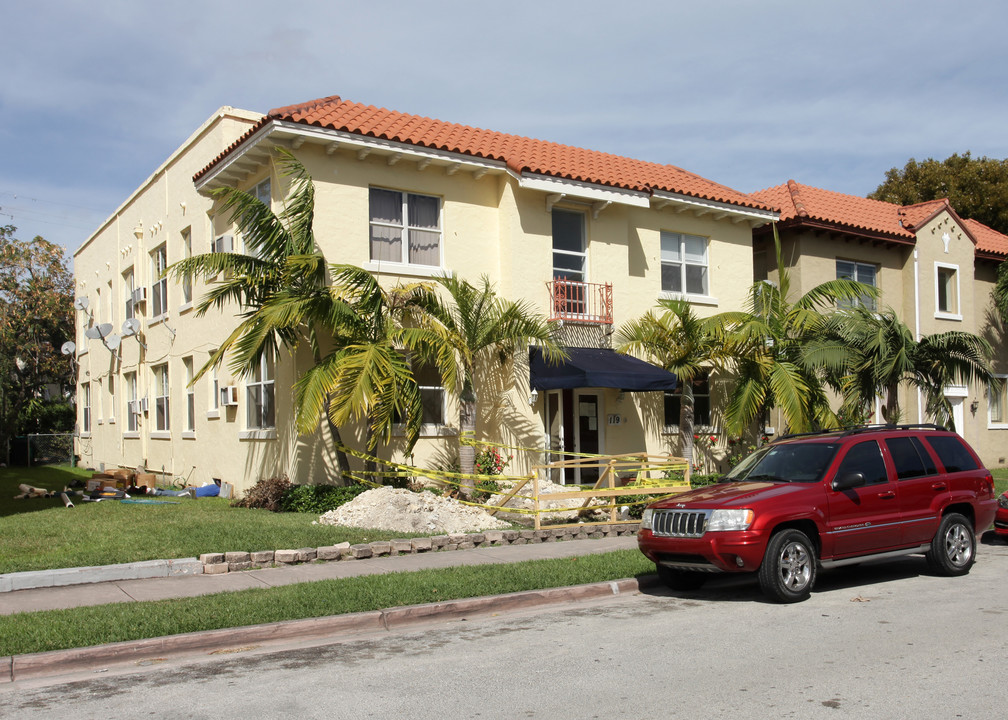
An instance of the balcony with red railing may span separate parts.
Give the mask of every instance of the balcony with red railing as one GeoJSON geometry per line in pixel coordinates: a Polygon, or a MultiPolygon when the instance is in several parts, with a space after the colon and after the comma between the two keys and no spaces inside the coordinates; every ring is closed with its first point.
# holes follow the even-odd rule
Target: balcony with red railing
{"type": "Polygon", "coordinates": [[[613,308],[612,287],[611,283],[591,283],[561,278],[557,278],[547,283],[550,296],[550,320],[595,325],[612,324],[612,314],[613,308]]]}

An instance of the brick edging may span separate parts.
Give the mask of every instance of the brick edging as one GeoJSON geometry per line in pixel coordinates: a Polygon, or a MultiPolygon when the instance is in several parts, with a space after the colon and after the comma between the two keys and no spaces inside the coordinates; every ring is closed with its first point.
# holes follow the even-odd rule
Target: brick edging
{"type": "Polygon", "coordinates": [[[442,551],[461,550],[482,547],[517,545],[635,535],[639,526],[635,523],[584,525],[528,530],[490,530],[478,533],[441,535],[406,539],[397,539],[352,545],[346,542],[330,546],[269,551],[208,553],[201,554],[199,558],[204,574],[217,574],[269,567],[321,561],[341,561],[442,551]]]}

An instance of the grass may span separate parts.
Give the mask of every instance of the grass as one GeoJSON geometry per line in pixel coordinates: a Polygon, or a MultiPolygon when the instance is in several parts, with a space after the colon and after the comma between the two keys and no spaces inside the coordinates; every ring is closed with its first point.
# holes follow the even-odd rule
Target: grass
{"type": "Polygon", "coordinates": [[[636,550],[624,550],[596,555],[493,565],[406,572],[313,582],[265,589],[255,589],[193,598],[145,602],[141,612],[131,603],[0,616],[0,656],[88,646],[112,642],[145,639],[167,635],[374,610],[464,598],[614,580],[651,573],[655,566],[636,550]]]}
{"type": "Polygon", "coordinates": [[[65,467],[0,468],[0,573],[133,562],[143,560],[194,557],[209,552],[274,550],[331,545],[345,541],[351,544],[402,537],[402,533],[311,524],[318,516],[305,513],[279,513],[230,507],[229,501],[218,498],[157,498],[173,504],[143,505],[104,501],[99,503],[77,502],[72,509],[65,508],[59,498],[12,500],[21,482],[49,489],[61,489],[72,478],[90,477],[90,472],[65,467]]]}

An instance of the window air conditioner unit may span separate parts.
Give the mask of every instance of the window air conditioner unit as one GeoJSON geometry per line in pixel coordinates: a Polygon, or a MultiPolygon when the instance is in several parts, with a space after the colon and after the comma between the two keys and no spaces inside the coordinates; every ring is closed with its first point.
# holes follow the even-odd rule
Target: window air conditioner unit
{"type": "Polygon", "coordinates": [[[142,414],[148,412],[149,406],[149,401],[147,397],[146,397],[134,402],[138,402],[139,409],[142,414]]]}
{"type": "Polygon", "coordinates": [[[238,388],[235,386],[225,386],[220,389],[221,399],[221,404],[225,406],[238,406],[238,388]]]}
{"type": "Polygon", "coordinates": [[[138,415],[141,413],[139,405],[139,401],[135,400],[131,400],[127,402],[127,410],[128,414],[134,415],[138,415]]]}
{"type": "Polygon", "coordinates": [[[141,287],[136,289],[132,293],[132,300],[134,304],[144,303],[147,298],[147,287],[141,287]]]}
{"type": "Polygon", "coordinates": [[[216,253],[228,253],[232,251],[233,243],[233,237],[230,235],[223,235],[216,238],[213,242],[212,247],[212,251],[216,253]]]}

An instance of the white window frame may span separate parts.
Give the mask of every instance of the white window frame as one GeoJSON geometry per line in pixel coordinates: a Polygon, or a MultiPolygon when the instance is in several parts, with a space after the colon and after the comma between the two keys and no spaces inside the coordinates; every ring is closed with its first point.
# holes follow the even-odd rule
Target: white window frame
{"type": "Polygon", "coordinates": [[[154,404],[155,426],[152,433],[153,438],[156,433],[163,436],[170,434],[170,380],[168,363],[152,367],[154,378],[154,404]]]}
{"type": "MultiPolygon", "coordinates": [[[[188,274],[183,277],[181,282],[182,294],[182,305],[180,310],[185,310],[192,307],[193,293],[193,279],[192,274],[188,274]]],[[[192,257],[192,232],[190,226],[182,230],[181,235],[182,251],[183,259],[188,259],[192,257]]]]}
{"type": "Polygon", "coordinates": [[[552,274],[554,280],[564,280],[574,283],[586,283],[588,278],[587,225],[587,217],[585,213],[565,208],[553,208],[551,212],[551,223],[556,215],[567,215],[579,218],[580,224],[580,250],[576,251],[557,247],[555,233],[551,226],[551,244],[553,269],[552,274]],[[581,271],[557,266],[557,256],[580,260],[581,271]]]}
{"type": "Polygon", "coordinates": [[[995,393],[989,384],[987,388],[987,409],[988,429],[1008,429],[1008,374],[995,374],[995,378],[1001,379],[1001,386],[999,392],[995,393]],[[994,409],[996,405],[999,409],[1000,413],[1000,418],[995,421],[994,409]]]}
{"type": "Polygon", "coordinates": [[[711,242],[710,237],[675,231],[661,230],[659,240],[660,273],[668,267],[678,269],[679,282],[681,290],[665,289],[662,277],[658,278],[661,285],[660,292],[661,297],[684,298],[690,301],[705,304],[716,304],[716,300],[711,294],[710,254],[711,242]],[[703,292],[690,292],[687,287],[687,269],[692,268],[702,268],[703,292]],[[688,239],[699,240],[703,245],[703,253],[702,262],[697,262],[687,258],[686,247],[688,239]],[[677,258],[671,258],[669,246],[676,244],[677,258]]]}
{"type": "Polygon", "coordinates": [[[124,373],[124,382],[126,386],[126,414],[125,434],[135,434],[139,432],[139,424],[138,420],[139,414],[132,411],[138,402],[137,389],[137,376],[136,372],[124,373]]]}
{"type": "Polygon", "coordinates": [[[135,279],[134,270],[132,267],[123,274],[123,283],[125,295],[124,308],[124,319],[131,319],[135,317],[135,305],[133,296],[135,289],[135,279]]]}
{"type": "Polygon", "coordinates": [[[255,373],[245,382],[246,400],[246,428],[250,431],[275,431],[276,424],[275,383],[275,363],[271,353],[266,352],[262,355],[255,373]]]}
{"type": "MultiPolygon", "coordinates": [[[[208,410],[205,416],[209,419],[215,419],[220,417],[220,380],[217,366],[212,366],[209,371],[210,375],[210,381],[208,384],[209,393],[208,404],[208,410]]],[[[211,350],[211,357],[216,350],[211,350]]]]}
{"type": "Polygon", "coordinates": [[[151,276],[151,320],[163,319],[168,313],[167,290],[167,277],[159,277],[167,267],[167,244],[164,243],[150,252],[151,276]]]}
{"type": "Polygon", "coordinates": [[[959,269],[959,265],[936,262],[934,274],[934,300],[935,312],[934,317],[939,319],[962,320],[961,309],[961,286],[959,269]],[[940,280],[943,270],[950,271],[951,277],[951,281],[954,285],[954,297],[955,307],[954,311],[940,309],[939,304],[939,294],[940,280]]]}
{"type": "Polygon", "coordinates": [[[107,421],[110,424],[116,424],[116,410],[115,375],[110,374],[107,380],[106,388],[109,401],[109,409],[107,421]]]}
{"type": "Polygon", "coordinates": [[[407,274],[435,274],[440,272],[444,265],[444,203],[440,196],[376,186],[372,186],[368,188],[369,194],[369,221],[368,260],[364,269],[388,271],[390,267],[399,268],[407,274]],[[399,261],[374,259],[371,255],[371,231],[373,227],[396,229],[401,232],[401,255],[399,261]],[[438,232],[438,258],[436,266],[410,262],[409,256],[410,248],[410,230],[426,232],[438,232]],[[401,203],[401,221],[397,223],[375,220],[370,200],[370,194],[372,190],[399,194],[401,203]],[[430,199],[438,202],[438,223],[436,228],[409,225],[409,200],[411,196],[430,199]]]}
{"type": "Polygon", "coordinates": [[[91,387],[90,383],[85,383],[81,385],[82,397],[81,405],[82,409],[81,422],[82,422],[81,431],[82,435],[90,435],[91,431],[91,387]]]}
{"type": "Polygon", "coordinates": [[[193,356],[188,356],[183,358],[183,362],[185,377],[186,409],[186,413],[183,434],[183,438],[195,438],[195,388],[193,384],[194,372],[194,360],[193,356]]]}
{"type": "MultiPolygon", "coordinates": [[[[877,282],[879,269],[877,265],[837,257],[835,261],[837,279],[849,279],[876,288],[878,287],[877,282]],[[841,273],[840,266],[841,262],[853,267],[853,272],[850,277],[841,273]],[[874,282],[869,283],[862,279],[870,268],[874,282]]],[[[876,310],[876,300],[868,296],[861,296],[855,301],[841,301],[836,304],[838,308],[864,307],[872,311],[876,310]]]]}

